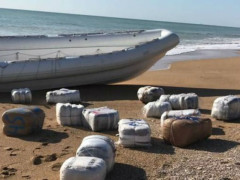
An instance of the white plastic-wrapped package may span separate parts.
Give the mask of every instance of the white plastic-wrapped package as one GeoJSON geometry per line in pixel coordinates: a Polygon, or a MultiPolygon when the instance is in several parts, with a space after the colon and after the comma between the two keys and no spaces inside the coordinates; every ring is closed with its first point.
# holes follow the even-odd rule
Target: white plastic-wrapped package
{"type": "Polygon", "coordinates": [[[56,108],[56,117],[58,124],[65,126],[82,126],[83,124],[83,117],[82,112],[84,108],[84,106],[83,105],[79,105],[67,103],[57,103],[56,108]]]}
{"type": "Polygon", "coordinates": [[[79,156],[86,156],[97,157],[102,159],[105,161],[107,169],[107,172],[111,171],[114,165],[115,161],[115,151],[116,151],[114,143],[111,139],[105,136],[97,135],[92,135],[84,138],[80,146],[77,150],[76,155],[79,156]]]}
{"type": "Polygon", "coordinates": [[[162,114],[166,111],[172,110],[171,106],[169,102],[165,102],[155,101],[156,102],[151,102],[145,105],[142,110],[144,116],[147,117],[156,117],[160,118],[162,114]]]}
{"type": "Polygon", "coordinates": [[[163,94],[165,95],[161,95],[158,101],[161,102],[169,102],[169,99],[171,95],[163,94]]]}
{"type": "Polygon", "coordinates": [[[166,95],[162,95],[159,100],[161,102],[169,102],[174,110],[194,109],[198,109],[198,96],[194,93],[189,93],[185,94],[180,94],[166,95]]]}
{"type": "Polygon", "coordinates": [[[79,90],[71,90],[63,88],[59,90],[51,91],[47,92],[46,97],[47,104],[48,103],[69,103],[80,102],[80,94],[79,90]]]}
{"type": "Polygon", "coordinates": [[[145,86],[145,87],[138,88],[140,89],[138,90],[137,95],[139,100],[146,104],[147,103],[158,100],[160,96],[164,94],[164,90],[162,88],[158,87],[145,86]]]}
{"type": "Polygon", "coordinates": [[[11,95],[13,103],[20,103],[24,104],[31,103],[32,99],[32,95],[30,89],[26,88],[22,88],[18,89],[14,89],[11,91],[11,95]]]}
{"type": "Polygon", "coordinates": [[[85,127],[87,123],[87,127],[94,131],[110,130],[117,129],[118,127],[119,118],[119,114],[117,110],[111,109],[107,107],[99,107],[101,108],[85,109],[84,108],[83,113],[86,123],[84,123],[84,125],[85,127]]]}
{"type": "Polygon", "coordinates": [[[99,158],[95,157],[72,157],[68,159],[62,164],[60,171],[60,180],[105,180],[106,175],[107,171],[106,170],[106,166],[105,161],[99,158]]]}
{"type": "Polygon", "coordinates": [[[199,110],[197,109],[189,109],[185,110],[173,110],[164,112],[161,117],[161,126],[162,126],[165,120],[169,118],[179,117],[196,116],[200,116],[201,114],[199,110]]]}
{"type": "Polygon", "coordinates": [[[141,119],[123,119],[119,121],[119,129],[118,127],[119,135],[119,139],[118,144],[120,144],[124,147],[144,146],[150,146],[151,144],[151,130],[149,124],[145,121],[141,119]]]}
{"type": "Polygon", "coordinates": [[[239,119],[240,117],[240,98],[236,96],[230,95],[222,97],[217,98],[215,101],[214,101],[212,109],[211,114],[212,117],[217,119],[220,120],[228,121],[230,120],[239,119]]]}

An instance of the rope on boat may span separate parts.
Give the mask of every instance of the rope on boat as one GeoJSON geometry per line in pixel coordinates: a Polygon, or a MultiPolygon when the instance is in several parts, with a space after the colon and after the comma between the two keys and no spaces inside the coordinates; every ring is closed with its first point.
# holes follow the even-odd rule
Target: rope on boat
{"type": "Polygon", "coordinates": [[[65,53],[60,50],[57,51],[45,54],[40,55],[36,55],[24,53],[18,52],[10,54],[6,54],[0,55],[0,57],[15,56],[18,61],[21,54],[22,55],[31,57],[34,57],[38,59],[40,59],[46,56],[52,55],[56,54],[56,58],[60,58],[62,56],[60,55],[67,56],[71,56],[65,53]]]}
{"type": "Polygon", "coordinates": [[[16,55],[16,53],[12,53],[14,54],[8,54],[0,55],[0,57],[11,56],[16,55]]]}
{"type": "MultiPolygon", "coordinates": [[[[36,58],[38,60],[46,56],[53,55],[55,54],[55,58],[56,60],[61,58],[64,57],[71,56],[65,53],[60,50],[57,51],[45,54],[40,55],[36,55],[24,53],[18,52],[10,54],[8,54],[0,55],[0,57],[15,56],[15,59],[18,60],[19,60],[21,55],[25,56],[29,56],[31,58],[36,58]]],[[[22,66],[20,70],[17,74],[15,78],[15,81],[17,81],[20,76],[21,78],[21,75],[24,70],[26,66],[27,62],[25,61],[22,66]]],[[[51,61],[52,63],[52,71],[55,75],[57,71],[57,61],[51,61]]],[[[37,67],[35,75],[36,79],[38,79],[39,72],[40,66],[40,61],[38,61],[37,67]]],[[[0,81],[1,81],[3,73],[3,68],[0,68],[0,81]]]]}

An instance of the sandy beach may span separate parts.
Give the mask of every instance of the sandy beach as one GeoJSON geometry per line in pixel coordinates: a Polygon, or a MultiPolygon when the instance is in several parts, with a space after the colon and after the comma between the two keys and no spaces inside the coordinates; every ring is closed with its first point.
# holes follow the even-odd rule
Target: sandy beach
{"type": "MultiPolygon", "coordinates": [[[[109,180],[172,179],[170,178],[181,179],[188,178],[197,179],[240,179],[240,120],[228,123],[211,119],[213,123],[213,129],[212,136],[207,140],[196,143],[185,148],[178,148],[165,144],[161,138],[160,124],[160,120],[155,118],[144,118],[150,124],[152,131],[152,146],[148,148],[129,148],[117,147],[116,158],[116,163],[113,170],[106,178],[109,180]]],[[[210,117],[212,104],[215,98],[226,95],[240,95],[240,81],[239,77],[240,69],[240,57],[233,58],[198,60],[179,62],[172,64],[170,69],[165,70],[149,71],[134,79],[116,84],[110,85],[98,85],[75,87],[80,90],[84,106],[88,108],[106,106],[119,110],[120,118],[143,118],[141,110],[143,104],[138,100],[136,95],[138,88],[147,85],[152,85],[164,88],[166,94],[172,94],[194,92],[200,96],[200,110],[204,117],[210,117]]],[[[59,179],[59,170],[62,164],[66,159],[75,155],[76,151],[84,137],[89,135],[96,134],[106,135],[116,141],[118,140],[117,131],[111,131],[96,133],[83,128],[69,127],[62,127],[57,124],[55,116],[55,105],[48,105],[45,100],[45,95],[47,91],[34,91],[32,105],[36,105],[44,110],[46,114],[43,130],[40,134],[35,134],[30,136],[17,138],[7,137],[1,131],[0,146],[0,179],[5,176],[9,179],[28,179],[41,180],[46,179],[50,180],[59,179]]],[[[0,93],[0,114],[11,108],[20,107],[22,105],[12,104],[10,93],[0,93]]],[[[0,121],[0,126],[2,126],[2,121],[0,121]]]]}

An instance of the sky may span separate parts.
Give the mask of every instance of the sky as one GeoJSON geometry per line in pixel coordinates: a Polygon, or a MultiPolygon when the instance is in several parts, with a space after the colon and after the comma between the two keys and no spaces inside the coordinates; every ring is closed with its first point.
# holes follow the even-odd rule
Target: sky
{"type": "Polygon", "coordinates": [[[225,26],[240,27],[240,0],[0,0],[0,8],[20,9],[52,12],[56,12],[76,14],[91,15],[126,18],[151,20],[175,22],[215,25],[225,26]]]}

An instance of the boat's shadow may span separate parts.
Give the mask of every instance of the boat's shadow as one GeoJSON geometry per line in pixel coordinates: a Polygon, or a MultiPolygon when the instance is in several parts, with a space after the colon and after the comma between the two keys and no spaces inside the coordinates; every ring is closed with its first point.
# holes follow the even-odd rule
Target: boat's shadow
{"type": "MultiPolygon", "coordinates": [[[[90,85],[88,86],[84,86],[76,87],[76,89],[79,89],[81,93],[81,97],[83,101],[102,101],[123,100],[137,100],[137,92],[139,88],[145,86],[143,85],[90,85]]],[[[193,92],[197,94],[198,96],[202,97],[219,96],[223,96],[231,94],[232,95],[240,95],[240,90],[232,89],[221,89],[199,88],[179,87],[167,86],[158,86],[161,87],[165,90],[165,94],[171,94],[188,93],[193,92]]]]}
{"type": "MultiPolygon", "coordinates": [[[[143,85],[88,85],[86,86],[72,87],[68,89],[76,89],[80,90],[81,97],[82,101],[86,103],[86,106],[88,101],[103,101],[126,100],[137,100],[137,92],[140,87],[143,87],[143,85]]],[[[232,89],[219,89],[199,88],[179,87],[163,86],[159,86],[163,88],[164,88],[166,94],[171,94],[186,93],[193,92],[197,94],[201,97],[222,96],[231,94],[232,95],[240,95],[240,90],[232,89]]],[[[32,105],[46,105],[46,92],[50,90],[41,90],[39,91],[32,91],[33,98],[32,105]]],[[[0,103],[12,103],[11,98],[11,94],[9,93],[0,93],[0,103]]]]}

